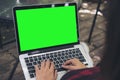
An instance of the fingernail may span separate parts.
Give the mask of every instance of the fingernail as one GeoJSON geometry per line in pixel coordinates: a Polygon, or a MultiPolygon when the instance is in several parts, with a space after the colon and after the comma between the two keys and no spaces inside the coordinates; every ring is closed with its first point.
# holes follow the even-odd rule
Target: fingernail
{"type": "Polygon", "coordinates": [[[46,62],[46,60],[43,60],[43,62],[46,62]]]}
{"type": "Polygon", "coordinates": [[[54,71],[59,72],[57,70],[54,71]]]}

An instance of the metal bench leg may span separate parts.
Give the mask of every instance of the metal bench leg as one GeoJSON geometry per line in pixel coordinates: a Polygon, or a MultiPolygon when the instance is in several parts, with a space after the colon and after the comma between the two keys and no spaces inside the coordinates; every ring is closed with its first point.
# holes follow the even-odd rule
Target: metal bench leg
{"type": "Polygon", "coordinates": [[[8,76],[8,80],[12,80],[13,76],[15,72],[19,62],[19,57],[16,61],[16,63],[15,63],[13,68],[11,72],[10,73],[9,78],[8,76]]]}
{"type": "Polygon", "coordinates": [[[1,30],[1,26],[0,29],[0,50],[3,46],[2,45],[2,41],[1,30]]]}
{"type": "Polygon", "coordinates": [[[95,16],[94,17],[92,25],[90,31],[88,39],[88,43],[90,44],[91,43],[91,39],[95,25],[97,17],[97,14],[100,8],[100,7],[102,0],[99,0],[97,7],[95,16]]]}

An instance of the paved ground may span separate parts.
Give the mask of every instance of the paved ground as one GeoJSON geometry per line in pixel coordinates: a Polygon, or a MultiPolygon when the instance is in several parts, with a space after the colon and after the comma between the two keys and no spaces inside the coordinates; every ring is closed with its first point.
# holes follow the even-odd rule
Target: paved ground
{"type": "MultiPolygon", "coordinates": [[[[94,62],[94,65],[96,65],[100,60],[103,53],[104,44],[105,36],[105,24],[106,22],[103,16],[100,15],[99,14],[96,22],[96,25],[94,30],[91,42],[90,46],[89,44],[90,50],[90,55],[92,58],[94,62]]],[[[3,49],[0,50],[0,80],[7,80],[10,73],[15,63],[16,58],[18,57],[16,48],[15,43],[11,43],[11,44],[4,46],[3,49]]],[[[96,3],[90,4],[92,3],[88,3],[88,7],[85,9],[82,8],[80,12],[79,10],[79,24],[80,36],[80,40],[86,42],[87,42],[88,36],[94,15],[93,13],[94,13],[93,11],[96,7],[97,4],[96,3]],[[85,11],[87,9],[90,11],[85,11]],[[91,11],[93,12],[90,12],[91,11]]],[[[24,80],[24,78],[21,68],[20,64],[19,64],[15,73],[15,75],[14,75],[12,80],[24,80]]],[[[104,7],[104,4],[102,4],[101,9],[105,8],[104,7]]]]}

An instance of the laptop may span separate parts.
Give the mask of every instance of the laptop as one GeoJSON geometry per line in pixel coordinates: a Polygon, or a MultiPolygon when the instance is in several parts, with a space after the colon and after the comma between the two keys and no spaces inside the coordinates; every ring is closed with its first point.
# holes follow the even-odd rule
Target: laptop
{"type": "Polygon", "coordinates": [[[72,58],[78,58],[84,64],[88,67],[92,67],[93,65],[92,61],[89,56],[86,55],[86,52],[82,47],[80,43],[79,33],[78,24],[78,20],[77,7],[76,3],[61,3],[59,4],[53,4],[41,5],[21,6],[22,7],[18,6],[13,8],[14,19],[16,35],[17,45],[19,55],[19,59],[23,70],[24,75],[26,80],[36,80],[35,73],[34,65],[39,64],[44,60],[46,60],[48,59],[54,62],[55,66],[55,67],[58,71],[58,76],[57,80],[61,80],[60,79],[67,71],[60,66],[66,61],[72,58]]]}

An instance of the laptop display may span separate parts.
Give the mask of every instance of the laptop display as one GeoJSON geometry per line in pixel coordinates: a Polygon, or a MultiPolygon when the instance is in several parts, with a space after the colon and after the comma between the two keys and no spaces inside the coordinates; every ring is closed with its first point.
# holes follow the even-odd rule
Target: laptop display
{"type": "Polygon", "coordinates": [[[32,50],[44,48],[56,46],[70,44],[74,43],[78,43],[79,42],[78,38],[76,18],[76,6],[71,4],[72,5],[67,6],[63,6],[49,7],[44,8],[38,7],[37,8],[35,7],[30,8],[30,7],[23,9],[19,9],[19,8],[15,10],[15,16],[17,27],[17,35],[19,44],[18,45],[21,53],[22,52],[32,50]]]}

